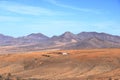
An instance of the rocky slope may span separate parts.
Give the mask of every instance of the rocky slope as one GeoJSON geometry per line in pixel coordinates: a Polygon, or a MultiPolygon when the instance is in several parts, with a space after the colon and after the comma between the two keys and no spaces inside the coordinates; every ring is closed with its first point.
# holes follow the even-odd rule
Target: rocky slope
{"type": "Polygon", "coordinates": [[[3,50],[2,52],[6,51],[11,52],[22,51],[20,50],[27,51],[42,50],[59,49],[83,49],[90,48],[88,49],[93,48],[120,48],[120,36],[117,36],[104,33],[90,32],[83,32],[78,34],[74,34],[70,32],[65,32],[65,33],[59,36],[48,37],[43,34],[39,33],[36,33],[21,37],[15,38],[8,36],[2,35],[1,33],[0,38],[0,49],[3,50]],[[6,49],[8,50],[5,50],[6,49]]]}

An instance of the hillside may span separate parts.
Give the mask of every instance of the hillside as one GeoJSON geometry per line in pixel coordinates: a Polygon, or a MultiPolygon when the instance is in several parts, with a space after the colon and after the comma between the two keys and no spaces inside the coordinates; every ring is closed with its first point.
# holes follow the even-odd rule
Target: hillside
{"type": "Polygon", "coordinates": [[[89,49],[87,50],[65,50],[53,51],[35,52],[27,52],[23,54],[22,53],[12,54],[4,54],[0,55],[0,74],[2,79],[8,77],[6,78],[17,80],[15,79],[23,80],[21,79],[28,80],[119,80],[120,78],[120,55],[120,49],[89,49]],[[63,55],[62,52],[67,53],[67,55],[63,55]]]}

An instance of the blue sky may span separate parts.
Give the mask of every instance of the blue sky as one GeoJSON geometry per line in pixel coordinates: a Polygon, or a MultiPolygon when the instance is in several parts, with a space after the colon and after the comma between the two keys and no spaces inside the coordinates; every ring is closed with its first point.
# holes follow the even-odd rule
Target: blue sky
{"type": "Polygon", "coordinates": [[[0,0],[0,33],[7,35],[10,35],[16,37],[26,35],[32,33],[42,33],[48,36],[57,35],[64,33],[66,31],[70,31],[76,34],[80,32],[86,31],[87,32],[94,31],[99,32],[103,32],[112,34],[116,35],[120,35],[120,0],[0,0]]]}

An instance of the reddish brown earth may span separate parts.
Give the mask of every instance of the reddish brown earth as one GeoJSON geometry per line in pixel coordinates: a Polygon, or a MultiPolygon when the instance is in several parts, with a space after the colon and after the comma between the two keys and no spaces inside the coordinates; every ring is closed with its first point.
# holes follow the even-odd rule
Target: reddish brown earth
{"type": "MultiPolygon", "coordinates": [[[[24,79],[28,79],[51,80],[120,80],[120,49],[89,49],[87,50],[71,50],[57,51],[31,52],[24,53],[10,54],[1,54],[0,57],[0,75],[4,76],[9,73],[10,75],[11,76],[17,78],[24,79]],[[67,55],[63,55],[60,53],[58,52],[65,52],[69,54],[67,55]]],[[[13,79],[15,78],[11,78],[13,79]]]]}

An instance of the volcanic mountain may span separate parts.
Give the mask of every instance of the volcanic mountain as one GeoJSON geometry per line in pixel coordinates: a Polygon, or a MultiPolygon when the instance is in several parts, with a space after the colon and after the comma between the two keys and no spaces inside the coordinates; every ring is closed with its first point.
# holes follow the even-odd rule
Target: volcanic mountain
{"type": "Polygon", "coordinates": [[[48,37],[43,34],[39,33],[33,33],[29,35],[21,37],[15,38],[10,36],[6,36],[2,34],[0,34],[0,46],[1,50],[3,50],[2,52],[6,51],[10,52],[23,51],[28,51],[45,50],[49,50],[56,49],[58,50],[63,49],[61,50],[68,49],[84,49],[88,48],[86,49],[97,48],[119,48],[120,46],[120,36],[112,35],[105,33],[89,32],[82,32],[78,34],[74,34],[70,32],[66,32],[61,35],[59,36],[48,37]]]}

